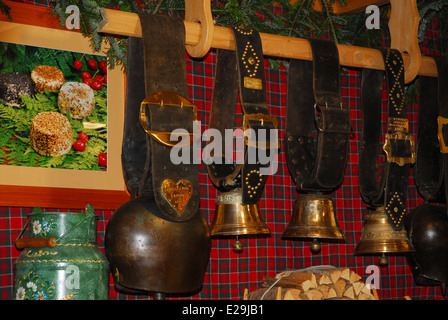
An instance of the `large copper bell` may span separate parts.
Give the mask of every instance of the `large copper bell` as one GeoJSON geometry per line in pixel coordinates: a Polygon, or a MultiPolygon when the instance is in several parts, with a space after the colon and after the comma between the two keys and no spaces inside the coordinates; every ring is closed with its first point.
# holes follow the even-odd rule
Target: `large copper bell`
{"type": "Polygon", "coordinates": [[[321,244],[319,239],[345,240],[345,236],[338,224],[335,216],[334,205],[332,200],[329,196],[321,194],[301,194],[295,201],[292,215],[289,223],[282,235],[282,238],[299,238],[312,239],[311,246],[311,251],[314,253],[318,253],[321,249],[321,244]]]}
{"type": "Polygon", "coordinates": [[[190,220],[179,222],[168,219],[160,210],[153,197],[145,197],[133,198],[118,208],[107,225],[105,239],[105,245],[106,253],[117,290],[127,293],[154,293],[154,299],[158,295],[189,293],[201,289],[209,258],[211,245],[208,223],[200,210],[190,220]]]}
{"type": "Polygon", "coordinates": [[[446,206],[440,206],[424,202],[420,206],[415,209],[406,217],[405,226],[411,241],[415,248],[415,253],[407,255],[407,260],[413,273],[414,279],[417,285],[427,286],[434,285],[440,285],[442,291],[442,295],[446,296],[446,288],[448,281],[448,218],[446,206]]]}
{"type": "Polygon", "coordinates": [[[400,230],[394,230],[394,229],[389,222],[384,207],[377,207],[375,210],[370,212],[366,215],[361,237],[355,249],[355,255],[374,254],[381,254],[379,262],[379,266],[386,266],[388,265],[386,254],[395,253],[404,253],[413,252],[414,248],[408,237],[408,236],[404,227],[400,230]]]}
{"type": "MultiPolygon", "coordinates": [[[[217,196],[216,201],[216,206],[214,218],[211,224],[210,230],[211,236],[236,236],[245,235],[266,234],[270,234],[271,232],[269,228],[263,220],[261,216],[258,204],[251,204],[243,205],[241,189],[235,189],[231,191],[224,192],[217,196]]],[[[238,238],[234,245],[234,249],[237,251],[242,251],[242,245],[238,238]]]]}

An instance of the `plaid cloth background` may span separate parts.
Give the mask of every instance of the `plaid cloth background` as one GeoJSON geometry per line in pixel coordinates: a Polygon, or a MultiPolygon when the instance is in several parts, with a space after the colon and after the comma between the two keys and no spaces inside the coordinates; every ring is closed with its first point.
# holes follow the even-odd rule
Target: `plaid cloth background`
{"type": "MultiPolygon", "coordinates": [[[[351,108],[353,132],[344,183],[332,195],[336,209],[337,220],[346,237],[346,241],[335,243],[323,242],[321,253],[312,255],[309,248],[310,241],[296,240],[282,240],[281,236],[291,217],[293,203],[297,195],[294,184],[288,172],[283,150],[280,149],[277,173],[268,178],[262,199],[259,204],[264,219],[273,234],[269,236],[259,236],[241,239],[245,247],[241,253],[235,253],[232,248],[235,239],[213,238],[210,258],[202,290],[188,299],[241,299],[245,287],[252,291],[260,287],[264,276],[272,276],[287,269],[299,269],[320,265],[332,265],[338,267],[348,267],[366,279],[366,267],[378,263],[378,256],[354,256],[355,247],[361,236],[364,216],[367,211],[359,193],[358,176],[358,149],[362,126],[360,104],[360,71],[344,68],[341,72],[341,78],[343,102],[351,108]]],[[[13,284],[13,264],[20,253],[14,248],[14,241],[21,231],[32,208],[0,207],[0,299],[11,299],[13,284]]],[[[412,274],[404,256],[389,256],[389,267],[380,269],[380,287],[378,292],[381,299],[402,299],[406,295],[414,299],[443,299],[439,287],[421,287],[415,285],[412,274]]],[[[198,105],[198,115],[203,131],[207,128],[213,84],[215,53],[213,51],[201,60],[187,58],[189,96],[198,105]]],[[[283,147],[287,85],[287,74],[284,69],[274,70],[266,68],[268,99],[271,114],[279,119],[280,146],[283,147]]],[[[213,220],[217,191],[208,179],[205,165],[200,165],[201,207],[209,222],[213,220]]],[[[96,210],[99,217],[98,230],[98,245],[104,254],[104,237],[106,226],[114,211],[109,210],[96,210]]],[[[416,190],[411,172],[408,190],[408,209],[414,209],[422,200],[416,190]]],[[[114,290],[112,276],[110,282],[110,299],[148,299],[148,296],[123,295],[114,290]]],[[[411,131],[415,137],[418,104],[409,104],[408,111],[411,131]]],[[[431,39],[436,36],[436,32],[431,28],[427,35],[431,39]]],[[[46,211],[68,211],[64,210],[42,208],[46,211]]],[[[238,104],[236,110],[241,111],[238,104]]]]}

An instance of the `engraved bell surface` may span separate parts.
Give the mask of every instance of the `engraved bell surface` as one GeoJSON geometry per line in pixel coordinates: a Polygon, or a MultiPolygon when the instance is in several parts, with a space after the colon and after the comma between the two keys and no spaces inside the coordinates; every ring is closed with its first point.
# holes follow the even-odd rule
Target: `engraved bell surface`
{"type": "Polygon", "coordinates": [[[384,207],[379,207],[366,215],[365,222],[360,240],[355,249],[355,255],[382,253],[403,253],[415,251],[413,246],[408,237],[406,230],[403,228],[400,230],[394,230],[392,226],[389,223],[384,207]]]}

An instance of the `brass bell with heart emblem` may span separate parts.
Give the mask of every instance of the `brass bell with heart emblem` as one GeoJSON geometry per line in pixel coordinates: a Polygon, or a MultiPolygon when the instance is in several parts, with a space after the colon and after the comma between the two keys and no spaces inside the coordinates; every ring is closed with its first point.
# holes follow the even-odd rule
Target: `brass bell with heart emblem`
{"type": "Polygon", "coordinates": [[[111,267],[111,271],[116,289],[125,293],[152,294],[155,299],[196,293],[201,290],[210,255],[211,243],[208,222],[200,208],[199,165],[194,161],[181,161],[173,155],[179,153],[193,159],[195,150],[191,145],[198,141],[194,130],[197,119],[197,107],[188,99],[188,91],[185,52],[185,30],[183,21],[177,18],[143,13],[139,15],[142,38],[129,37],[126,99],[121,159],[125,183],[131,199],[121,205],[114,213],[107,225],[105,237],[105,251],[111,267]],[[166,52],[169,52],[170,67],[167,72],[166,52]]]}

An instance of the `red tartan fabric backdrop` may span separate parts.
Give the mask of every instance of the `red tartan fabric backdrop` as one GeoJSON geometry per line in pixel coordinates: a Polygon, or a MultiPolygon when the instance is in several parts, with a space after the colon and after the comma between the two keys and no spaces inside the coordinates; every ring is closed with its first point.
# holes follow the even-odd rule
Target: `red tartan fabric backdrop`
{"type": "MultiPolygon", "coordinates": [[[[287,225],[291,216],[293,202],[297,195],[286,165],[283,150],[280,149],[277,173],[268,178],[260,206],[263,217],[273,233],[267,237],[242,238],[245,248],[241,253],[235,253],[232,248],[234,239],[212,239],[212,248],[209,263],[202,290],[188,299],[241,299],[245,287],[251,291],[260,287],[264,276],[272,276],[286,269],[299,269],[320,265],[332,265],[338,267],[349,267],[365,279],[371,273],[366,273],[366,267],[378,263],[378,256],[354,256],[355,247],[360,238],[365,215],[367,211],[359,193],[358,178],[358,150],[362,125],[360,103],[360,70],[344,68],[341,72],[343,102],[351,107],[353,132],[344,183],[332,194],[336,209],[337,219],[346,236],[346,241],[338,243],[323,242],[320,254],[312,254],[309,249],[310,241],[282,240],[281,236],[287,225]]],[[[31,213],[32,208],[0,207],[0,299],[12,299],[13,277],[13,263],[19,255],[13,244],[25,224],[27,214],[31,213]]],[[[420,287],[415,285],[412,274],[404,256],[389,256],[389,267],[380,269],[380,285],[378,292],[381,299],[402,299],[406,295],[414,299],[443,299],[439,287],[420,287]]],[[[198,116],[204,131],[207,127],[213,83],[215,53],[213,51],[202,60],[187,59],[189,96],[198,105],[198,116]]],[[[287,85],[287,73],[284,69],[277,71],[266,68],[268,98],[271,114],[279,119],[280,146],[283,147],[287,85]]],[[[200,181],[201,185],[201,207],[209,222],[213,220],[217,191],[209,180],[204,165],[201,165],[200,181]]],[[[114,212],[107,210],[98,210],[98,244],[104,253],[104,235],[107,224],[114,212]]],[[[415,208],[422,200],[418,194],[411,174],[408,190],[409,194],[408,205],[409,210],[415,208]]],[[[415,137],[418,104],[409,104],[408,111],[411,131],[415,137]]],[[[114,290],[112,277],[110,283],[110,299],[148,299],[147,296],[123,295],[114,290]]],[[[427,36],[433,38],[435,32],[431,31],[427,36]]],[[[47,209],[43,211],[68,211],[47,209]]]]}

